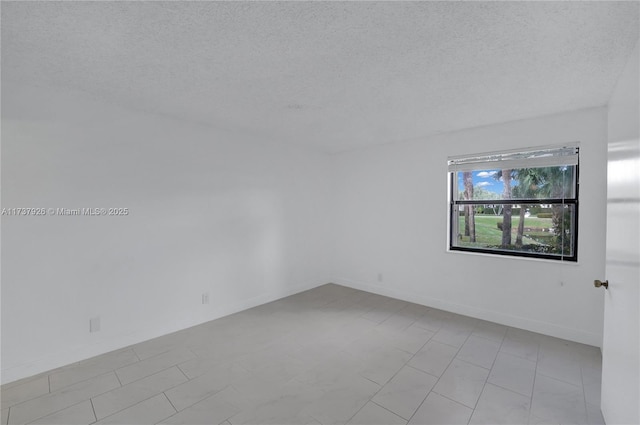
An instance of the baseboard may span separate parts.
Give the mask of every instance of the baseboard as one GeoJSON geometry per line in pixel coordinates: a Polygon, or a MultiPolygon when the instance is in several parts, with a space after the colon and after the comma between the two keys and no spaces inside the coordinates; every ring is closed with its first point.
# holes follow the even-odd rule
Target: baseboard
{"type": "Polygon", "coordinates": [[[565,327],[555,324],[518,316],[510,315],[467,305],[459,304],[440,299],[428,297],[423,295],[394,289],[366,282],[345,278],[334,278],[333,282],[340,285],[398,299],[423,305],[463,315],[493,322],[550,336],[598,347],[602,344],[602,335],[572,328],[565,327]]]}
{"type": "Polygon", "coordinates": [[[64,351],[46,355],[37,360],[28,362],[1,370],[0,381],[3,385],[9,383],[68,365],[80,361],[165,335],[192,327],[273,301],[326,284],[331,279],[323,279],[291,287],[285,288],[235,303],[227,306],[214,312],[203,320],[195,320],[191,318],[178,322],[174,322],[162,327],[142,326],[142,330],[102,340],[96,343],[73,347],[64,351]]]}

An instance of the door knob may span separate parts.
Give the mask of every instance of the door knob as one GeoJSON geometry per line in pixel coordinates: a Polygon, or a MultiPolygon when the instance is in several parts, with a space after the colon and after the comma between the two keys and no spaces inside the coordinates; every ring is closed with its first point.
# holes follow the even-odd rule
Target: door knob
{"type": "Polygon", "coordinates": [[[599,287],[603,286],[606,289],[608,289],[608,280],[602,281],[598,280],[594,280],[594,285],[595,287],[599,287]]]}

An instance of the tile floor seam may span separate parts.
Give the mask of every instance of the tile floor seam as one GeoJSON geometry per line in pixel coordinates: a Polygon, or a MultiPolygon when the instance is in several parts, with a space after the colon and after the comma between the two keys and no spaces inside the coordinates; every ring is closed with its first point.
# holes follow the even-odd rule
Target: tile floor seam
{"type": "Polygon", "coordinates": [[[528,360],[528,361],[537,363],[537,359],[535,360],[531,360],[531,359],[524,356],[523,356],[506,351],[498,351],[506,354],[516,357],[520,359],[528,360]]]}
{"type": "Polygon", "coordinates": [[[136,355],[136,356],[139,360],[138,362],[134,362],[130,364],[122,366],[121,368],[122,368],[142,362],[152,359],[165,354],[172,351],[173,350],[175,350],[175,348],[170,348],[166,350],[152,355],[143,359],[140,359],[140,356],[135,351],[135,349],[132,349],[136,355]]]}
{"type": "Polygon", "coordinates": [[[370,399],[369,401],[374,404],[375,404],[380,407],[393,414],[408,422],[409,420],[405,418],[399,414],[385,407],[374,401],[372,400],[374,399],[370,399]]]}
{"type": "Polygon", "coordinates": [[[419,372],[424,373],[430,376],[435,377],[438,381],[439,379],[439,377],[428,372],[426,372],[414,366],[407,364],[405,366],[413,369],[419,372]]]}
{"type": "MultiPolygon", "coordinates": [[[[413,321],[404,327],[400,329],[396,329],[393,331],[398,331],[402,332],[404,331],[414,324],[417,319],[414,319],[413,321]]],[[[381,324],[385,322],[393,317],[394,317],[395,313],[384,321],[381,324]]]]}
{"type": "MultiPolygon", "coordinates": [[[[544,372],[536,372],[543,376],[556,380],[575,387],[584,389],[584,388],[583,384],[580,385],[573,382],[562,379],[556,376],[553,376],[544,372]]],[[[582,382],[582,378],[581,376],[581,380],[582,382]]]]}
{"type": "MultiPolygon", "coordinates": [[[[418,323],[416,323],[415,326],[423,330],[424,330],[436,333],[441,329],[439,328],[437,329],[429,328],[422,326],[418,323]]],[[[418,322],[418,319],[415,321],[418,322]]]]}
{"type": "Polygon", "coordinates": [[[528,422],[531,422],[531,418],[533,414],[533,399],[535,392],[537,376],[538,372],[537,373],[538,367],[539,353],[539,349],[538,347],[538,351],[536,354],[536,358],[534,372],[534,377],[533,381],[531,394],[530,398],[530,402],[529,417],[528,422]]]}
{"type": "MultiPolygon", "coordinates": [[[[324,425],[317,417],[313,415],[309,415],[310,417],[321,425],[324,425]]],[[[232,425],[235,425],[233,424],[232,424],[231,419],[234,417],[230,417],[232,418],[227,419],[227,423],[228,422],[232,425]]],[[[345,423],[346,425],[346,422],[345,423]]]]}
{"type": "Polygon", "coordinates": [[[155,397],[162,393],[157,393],[149,397],[139,401],[131,405],[114,412],[111,413],[97,420],[97,422],[98,422],[113,416],[126,410],[134,407],[144,402],[149,400],[154,397],[155,397]]]}
{"type": "MultiPolygon", "coordinates": [[[[187,380],[187,382],[191,380],[196,378],[197,377],[191,378],[190,379],[182,369],[181,370],[180,364],[176,364],[178,365],[175,365],[182,374],[187,380]]],[[[199,375],[197,376],[201,376],[203,375],[199,375]]],[[[198,358],[200,358],[199,356],[198,358]]]]}
{"type": "MultiPolygon", "coordinates": [[[[414,412],[411,417],[408,421],[408,423],[410,423],[422,406],[430,394],[432,393],[447,399],[455,403],[468,409],[469,409],[469,407],[463,404],[449,398],[437,392],[432,389],[427,394],[416,410],[414,412]]],[[[434,387],[435,389],[435,384],[434,387]]]]}
{"type": "MultiPolygon", "coordinates": [[[[415,367],[413,367],[409,365],[410,361],[414,358],[431,339],[434,336],[432,335],[413,355],[406,361],[402,367],[398,369],[394,375],[385,383],[385,385],[395,378],[395,377],[400,371],[403,367],[410,367],[421,372],[428,373],[421,370],[415,367]]],[[[381,385],[377,392],[371,396],[371,400],[383,389],[384,385],[381,385]]],[[[439,381],[439,377],[435,377],[438,379],[439,381]]],[[[430,374],[429,374],[431,376],[435,376],[430,374]]],[[[437,385],[437,380],[436,383],[437,385]]]]}
{"type": "Polygon", "coordinates": [[[93,399],[91,397],[89,400],[91,404],[92,409],[94,416],[94,421],[90,423],[94,423],[98,421],[97,416],[95,412],[95,408],[93,403],[93,399]]]}
{"type": "Polygon", "coordinates": [[[84,399],[80,401],[64,407],[58,410],[50,412],[36,418],[34,418],[24,425],[28,425],[33,423],[48,416],[55,414],[67,409],[78,405],[87,401],[88,400],[84,399]]]}
{"type": "MultiPolygon", "coordinates": [[[[115,373],[114,371],[110,371],[86,379],[81,381],[79,381],[61,388],[57,389],[53,392],[44,393],[32,398],[22,401],[11,406],[12,407],[16,407],[23,404],[46,396],[60,393],[69,387],[75,385],[94,379],[107,375],[111,373],[115,373]]],[[[69,407],[71,406],[66,406],[69,407]]]]}
{"type": "MultiPolygon", "coordinates": [[[[448,342],[444,342],[437,340],[433,340],[436,342],[458,349],[458,352],[456,352],[456,356],[462,347],[467,341],[471,334],[469,334],[465,339],[463,343],[459,347],[452,344],[446,343],[448,342]]],[[[438,335],[437,334],[437,331],[436,333],[434,336],[438,335]]]]}
{"type": "MultiPolygon", "coordinates": [[[[343,423],[346,424],[347,424],[365,407],[367,403],[371,401],[371,399],[368,399],[366,403],[355,412],[348,420],[343,423]]],[[[318,420],[315,418],[314,418],[314,419],[318,420]]]]}
{"type": "MultiPolygon", "coordinates": [[[[162,393],[168,401],[172,407],[175,411],[176,412],[172,415],[170,416],[173,416],[179,412],[179,411],[175,406],[168,396],[166,394],[166,390],[162,392],[162,393]]],[[[184,410],[188,407],[185,407],[185,408],[181,410],[184,410]]],[[[196,404],[198,403],[193,403],[196,404]]]]}
{"type": "Polygon", "coordinates": [[[472,410],[472,412],[467,423],[470,423],[471,420],[474,415],[479,402],[482,395],[487,384],[492,371],[496,361],[501,348],[504,342],[504,336],[503,336],[495,356],[492,363],[491,368],[489,368],[489,373],[488,373],[483,385],[482,389],[479,394],[475,404],[472,410]]]}
{"type": "MultiPolygon", "coordinates": [[[[463,361],[465,360],[457,359],[457,356],[464,345],[464,342],[458,349],[457,351],[448,364],[434,385],[433,388],[435,388],[444,374],[445,374],[453,362],[453,360],[457,360],[465,362],[463,361]]],[[[437,392],[432,389],[431,392],[433,392],[444,397],[453,401],[455,401],[437,392]]],[[[466,407],[469,407],[459,402],[456,402],[466,407]]],[[[472,364],[470,364],[472,363],[464,362],[473,366],[477,366],[472,364]]],[[[465,341],[466,344],[467,339],[468,341],[469,335],[465,341]]]]}
{"type": "MultiPolygon", "coordinates": [[[[144,400],[139,402],[145,401],[160,394],[165,392],[164,391],[168,391],[188,382],[190,381],[188,379],[187,381],[176,384],[168,388],[163,391],[154,394],[150,397],[144,400]]],[[[101,420],[107,417],[133,406],[139,403],[135,403],[124,408],[116,412],[110,414],[100,419],[101,420]]],[[[124,388],[133,383],[133,382],[122,386],[114,389],[107,392],[115,391],[119,389],[124,388]]],[[[170,368],[160,371],[155,374],[148,376],[147,378],[154,375],[162,373],[170,368]]],[[[92,399],[101,396],[107,393],[102,393],[98,395],[91,398],[92,399]]],[[[139,381],[146,378],[141,379],[134,382],[138,382],[139,381]]],[[[95,415],[95,409],[94,412],[95,415]]],[[[97,414],[96,417],[97,420],[97,414]]],[[[93,401],[92,404],[93,406],[93,401]]]]}
{"type": "MultiPolygon", "coordinates": [[[[471,334],[469,334],[465,340],[460,346],[461,347],[455,347],[450,345],[452,347],[457,348],[457,350],[452,359],[447,366],[447,368],[445,369],[445,373],[446,371],[450,366],[452,361],[457,358],[457,357],[465,343],[467,342],[471,334]]],[[[448,344],[435,340],[435,342],[438,342],[442,344],[448,345],[448,344]]]]}
{"type": "MultiPolygon", "coordinates": [[[[158,422],[156,423],[158,424],[155,425],[160,424],[174,417],[180,413],[181,412],[176,411],[176,412],[169,416],[164,418],[158,422]]],[[[174,408],[175,410],[175,407],[174,408]]]]}
{"type": "MultiPolygon", "coordinates": [[[[473,337],[479,338],[486,341],[499,342],[495,339],[494,339],[479,335],[474,335],[473,332],[472,333],[470,336],[475,336],[473,337]]],[[[503,336],[500,342],[500,346],[502,346],[502,343],[504,339],[504,336],[503,336]]]]}
{"type": "MultiPolygon", "coordinates": [[[[437,394],[440,396],[452,401],[454,401],[460,405],[463,406],[472,411],[471,414],[472,417],[473,415],[473,411],[474,413],[475,409],[474,407],[471,407],[459,401],[455,400],[450,397],[448,397],[445,395],[435,390],[431,390],[429,394],[432,393],[437,394]]],[[[437,387],[434,384],[433,388],[437,387]]]]}
{"type": "MultiPolygon", "coordinates": [[[[176,365],[174,365],[167,368],[146,376],[142,378],[130,382],[126,384],[122,385],[118,388],[124,388],[132,384],[139,382],[143,380],[165,372],[174,367],[179,367],[176,365]]],[[[176,386],[180,385],[189,381],[189,379],[185,374],[186,381],[182,383],[174,385],[176,386]]],[[[110,391],[112,391],[118,389],[117,387],[116,389],[110,391]]],[[[170,389],[174,387],[169,388],[170,389]]]]}
{"type": "MultiPolygon", "coordinates": [[[[504,351],[504,353],[517,357],[536,362],[537,364],[539,352],[539,342],[536,341],[538,348],[536,351],[536,358],[535,360],[531,360],[531,359],[525,356],[518,354],[513,353],[506,351],[504,351]]],[[[508,334],[510,329],[511,330],[518,331],[524,330],[516,328],[509,326],[508,325],[508,329],[503,340],[506,339],[506,334],[508,334]]]]}
{"type": "MultiPolygon", "coordinates": [[[[489,368],[472,363],[466,360],[455,357],[454,356],[454,360],[458,360],[459,361],[475,367],[478,367],[490,372],[491,370],[489,368]]],[[[495,360],[494,361],[495,363],[495,360]]]]}
{"type": "MultiPolygon", "coordinates": [[[[169,399],[163,391],[162,395],[163,394],[165,398],[169,403],[174,410],[175,411],[174,414],[177,414],[178,412],[176,408],[173,405],[169,399]]],[[[160,421],[162,421],[167,418],[164,418],[160,421]]],[[[174,415],[171,415],[168,417],[172,416],[174,415]]]]}
{"type": "MultiPolygon", "coordinates": [[[[106,375],[110,373],[114,373],[118,379],[119,384],[122,386],[119,379],[116,374],[115,369],[105,372],[101,373],[97,375],[88,377],[89,378],[79,380],[68,384],[64,386],[60,387],[56,389],[52,392],[50,390],[49,394],[54,394],[66,389],[69,387],[100,377],[106,375]]],[[[47,394],[42,394],[45,395],[47,394]]]]}
{"type": "Polygon", "coordinates": [[[374,324],[378,325],[381,324],[373,320],[366,317],[362,317],[364,316],[364,314],[358,317],[365,320],[366,320],[372,323],[376,323],[374,324]]]}
{"type": "MultiPolygon", "coordinates": [[[[62,366],[40,374],[38,375],[43,375],[47,374],[47,376],[49,383],[49,392],[56,392],[60,390],[75,384],[86,381],[93,378],[109,373],[121,368],[137,363],[137,362],[130,363],[116,368],[111,368],[105,372],[99,374],[91,377],[74,382],[68,384],[64,386],[51,391],[51,376],[54,375],[69,371],[71,367],[81,366],[84,361],[91,360],[94,358],[91,358],[79,361],[66,365],[62,366]]],[[[123,349],[113,350],[113,351],[101,354],[94,357],[99,357],[104,355],[116,353],[120,353],[122,351],[126,351],[123,349]]],[[[89,365],[84,365],[84,367],[92,367],[98,365],[87,364],[89,365]]]]}
{"type": "Polygon", "coordinates": [[[574,383],[567,382],[563,380],[541,373],[539,373],[543,376],[548,379],[559,382],[564,384],[575,388],[579,390],[582,390],[582,386],[578,385],[577,385],[574,383]]]}
{"type": "MultiPolygon", "coordinates": [[[[442,395],[433,390],[437,385],[441,378],[449,367],[458,354],[462,347],[462,346],[458,347],[457,346],[457,350],[439,377],[436,377],[437,379],[433,386],[431,390],[427,393],[422,401],[415,410],[408,421],[409,424],[415,415],[420,409],[420,408],[424,403],[430,394],[433,393],[442,396],[442,395]]],[[[435,332],[434,335],[431,337],[429,339],[423,346],[424,347],[428,342],[432,340],[433,336],[435,336],[435,332]]],[[[448,345],[449,344],[445,344],[438,341],[433,341],[444,345],[448,345]]],[[[454,400],[451,401],[457,402],[456,403],[464,406],[464,405],[454,400]]],[[[414,369],[421,370],[419,369],[418,369],[414,367],[414,369]]],[[[448,399],[450,398],[443,396],[444,397],[448,399]]],[[[429,374],[429,375],[434,376],[436,375],[433,375],[429,374]]]]}
{"type": "Polygon", "coordinates": [[[588,421],[588,406],[589,404],[586,399],[586,388],[584,382],[584,378],[583,367],[584,366],[580,365],[581,375],[583,395],[584,402],[585,408],[585,413],[587,421],[588,421]]]}
{"type": "Polygon", "coordinates": [[[120,386],[120,388],[124,386],[123,385],[120,379],[120,378],[117,373],[117,369],[115,370],[113,370],[114,375],[115,373],[116,379],[117,379],[120,386]]]}
{"type": "MultiPolygon", "coordinates": [[[[199,403],[204,400],[214,396],[231,386],[235,389],[236,388],[231,385],[227,385],[223,388],[213,392],[209,394],[204,398],[184,407],[180,410],[179,410],[173,406],[173,404],[169,398],[165,393],[165,392],[173,389],[179,386],[187,383],[191,381],[187,381],[176,385],[170,388],[169,388],[162,392],[169,401],[176,411],[176,412],[180,412],[185,410],[199,403]]],[[[155,396],[159,394],[161,394],[160,393],[153,395],[155,396]]],[[[291,380],[284,382],[290,382],[291,380]]],[[[235,390],[239,392],[237,389],[235,390]]]]}
{"type": "MultiPolygon", "coordinates": [[[[499,384],[494,383],[492,382],[488,382],[488,378],[486,383],[487,383],[500,388],[507,391],[512,392],[515,394],[520,395],[524,397],[531,397],[527,394],[524,394],[520,392],[516,391],[512,389],[507,388],[499,384]]],[[[484,391],[484,386],[483,389],[484,391]]]]}
{"type": "MultiPolygon", "coordinates": [[[[371,382],[381,387],[380,388],[378,391],[380,391],[385,384],[386,386],[386,383],[381,385],[379,383],[372,380],[362,375],[360,374],[362,373],[358,373],[358,376],[371,382]]],[[[288,380],[287,382],[289,382],[288,380]]],[[[377,392],[376,393],[377,395],[377,392]]]]}
{"type": "MultiPolygon", "coordinates": [[[[120,380],[119,376],[117,374],[117,370],[114,371],[119,382],[121,387],[125,387],[129,385],[140,381],[150,377],[166,371],[174,367],[178,367],[179,370],[179,368],[178,364],[174,364],[167,367],[145,376],[139,378],[129,382],[123,385],[120,380]]],[[[188,381],[192,380],[187,377],[182,370],[179,371],[186,377],[188,381]]],[[[203,375],[198,375],[198,377],[201,376],[203,375]]],[[[193,379],[198,378],[194,377],[193,379]]]]}
{"type": "Polygon", "coordinates": [[[131,346],[131,350],[138,360],[139,363],[141,360],[139,356],[136,352],[134,348],[132,347],[134,346],[131,346]]]}

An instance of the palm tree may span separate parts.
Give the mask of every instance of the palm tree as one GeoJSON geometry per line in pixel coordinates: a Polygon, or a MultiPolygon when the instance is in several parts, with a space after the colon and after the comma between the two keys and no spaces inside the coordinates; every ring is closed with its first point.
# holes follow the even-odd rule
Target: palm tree
{"type": "MultiPolygon", "coordinates": [[[[566,197],[570,197],[573,186],[573,167],[550,167],[544,168],[548,184],[547,192],[551,198],[561,199],[566,197]]],[[[558,204],[552,205],[552,220],[555,239],[555,248],[560,252],[571,252],[571,220],[569,211],[565,209],[564,205],[558,204]]]]}
{"type": "MultiPolygon", "coordinates": [[[[512,215],[512,205],[504,205],[503,212],[502,245],[501,243],[502,248],[507,248],[511,243],[512,215]]],[[[512,175],[512,169],[503,169],[501,173],[502,178],[504,186],[503,193],[503,199],[511,199],[512,195],[511,183],[512,175]]]]}
{"type": "MultiPolygon", "coordinates": [[[[523,204],[520,204],[519,218],[515,246],[518,249],[522,247],[522,243],[524,231],[524,225],[526,209],[523,204]]],[[[516,198],[521,199],[525,198],[522,188],[522,181],[519,181],[519,184],[513,188],[513,194],[516,198]]],[[[517,174],[520,175],[520,173],[517,174]]]]}
{"type": "MultiPolygon", "coordinates": [[[[537,169],[526,168],[524,169],[519,169],[515,171],[515,177],[518,181],[518,185],[513,188],[513,193],[516,198],[523,199],[528,199],[535,198],[541,182],[541,176],[537,169]]],[[[524,227],[526,208],[524,208],[523,204],[520,204],[520,209],[518,226],[515,246],[517,248],[521,248],[523,239],[524,227]]]]}
{"type": "MultiPolygon", "coordinates": [[[[465,205],[465,236],[470,236],[470,242],[476,242],[475,219],[475,213],[473,205],[465,205]]],[[[473,183],[472,172],[463,172],[463,178],[465,191],[464,192],[464,198],[467,200],[473,200],[473,190],[474,192],[473,183]]]]}
{"type": "MultiPolygon", "coordinates": [[[[544,168],[523,169],[517,170],[519,183],[518,196],[524,198],[533,198],[537,196],[545,198],[552,198],[559,199],[572,196],[571,192],[573,187],[573,169],[570,167],[542,167],[544,168]]],[[[570,214],[565,209],[563,205],[555,204],[552,207],[552,221],[555,238],[555,249],[561,252],[570,252],[571,248],[570,225],[570,214]]],[[[518,237],[521,238],[520,233],[520,227],[523,223],[522,208],[521,209],[520,220],[518,232],[518,237]]],[[[518,245],[518,239],[515,244],[518,245]]]]}

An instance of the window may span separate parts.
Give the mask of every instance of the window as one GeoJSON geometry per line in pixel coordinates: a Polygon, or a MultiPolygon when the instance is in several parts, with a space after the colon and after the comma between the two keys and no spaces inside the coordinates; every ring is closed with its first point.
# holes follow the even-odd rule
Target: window
{"type": "Polygon", "coordinates": [[[449,248],[453,251],[465,251],[572,261],[577,261],[579,163],[579,148],[577,143],[563,146],[543,147],[465,156],[450,157],[448,162],[450,179],[450,217],[449,248]]]}

